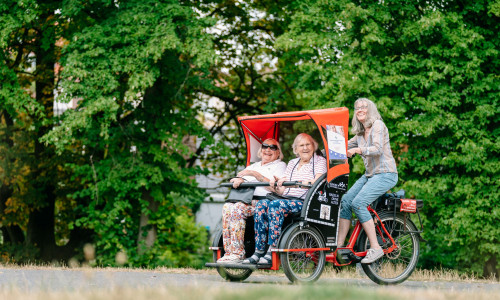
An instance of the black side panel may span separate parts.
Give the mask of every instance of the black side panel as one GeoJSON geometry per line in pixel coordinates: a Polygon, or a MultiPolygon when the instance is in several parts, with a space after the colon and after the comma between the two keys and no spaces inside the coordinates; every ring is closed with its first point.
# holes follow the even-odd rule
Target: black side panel
{"type": "Polygon", "coordinates": [[[314,225],[322,234],[325,240],[325,245],[328,247],[336,246],[337,229],[338,225],[340,210],[340,201],[342,197],[347,190],[348,182],[348,175],[346,174],[335,178],[331,182],[327,183],[325,179],[317,186],[313,187],[312,191],[306,196],[305,209],[303,207],[302,215],[307,222],[314,223],[314,225]]]}

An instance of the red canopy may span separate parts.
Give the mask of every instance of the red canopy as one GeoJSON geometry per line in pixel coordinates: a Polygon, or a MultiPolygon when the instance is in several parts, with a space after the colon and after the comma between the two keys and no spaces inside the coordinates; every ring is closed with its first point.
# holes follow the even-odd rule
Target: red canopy
{"type": "MultiPolygon", "coordinates": [[[[347,149],[347,138],[349,115],[348,109],[344,107],[339,108],[333,108],[316,110],[289,112],[282,112],[274,114],[237,117],[244,134],[247,146],[247,166],[263,141],[268,138],[279,139],[279,128],[280,122],[287,121],[310,120],[314,121],[319,130],[325,146],[326,157],[329,162],[335,160],[336,164],[328,163],[328,173],[327,180],[329,181],[338,176],[349,173],[349,167],[346,159],[344,160],[332,155],[336,152],[329,151],[329,139],[324,134],[333,127],[333,131],[337,130],[343,137],[345,144],[345,149],[347,149]]],[[[340,157],[343,157],[341,153],[340,157]]]]}

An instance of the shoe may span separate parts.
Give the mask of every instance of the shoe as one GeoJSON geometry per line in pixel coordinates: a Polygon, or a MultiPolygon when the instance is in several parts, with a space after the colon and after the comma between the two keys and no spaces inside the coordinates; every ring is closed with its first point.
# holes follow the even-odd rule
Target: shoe
{"type": "Polygon", "coordinates": [[[259,261],[258,260],[258,265],[272,265],[272,254],[271,252],[267,252],[265,256],[261,257],[259,261]]]}
{"type": "Polygon", "coordinates": [[[250,257],[242,261],[244,262],[241,263],[246,264],[257,264],[259,262],[260,258],[264,256],[265,254],[265,252],[261,252],[255,251],[253,255],[250,257]]]}
{"type": "Polygon", "coordinates": [[[230,254],[225,254],[225,255],[217,260],[217,264],[218,263],[226,262],[229,258],[230,254]]]}
{"type": "Polygon", "coordinates": [[[232,264],[238,264],[242,262],[242,259],[238,256],[234,254],[229,254],[231,255],[226,255],[222,258],[217,261],[217,263],[232,264]]]}
{"type": "Polygon", "coordinates": [[[384,253],[382,248],[377,248],[379,249],[369,249],[366,256],[361,261],[362,264],[370,264],[377,260],[383,256],[384,256],[384,253]]]}

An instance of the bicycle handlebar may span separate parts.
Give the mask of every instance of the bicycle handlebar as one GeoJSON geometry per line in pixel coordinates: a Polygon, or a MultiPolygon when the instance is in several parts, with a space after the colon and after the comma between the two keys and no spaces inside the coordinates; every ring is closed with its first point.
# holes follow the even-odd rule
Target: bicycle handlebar
{"type": "MultiPolygon", "coordinates": [[[[253,187],[266,186],[270,186],[269,182],[244,182],[239,185],[239,187],[253,187]]],[[[283,181],[283,186],[298,186],[302,187],[311,188],[313,184],[302,184],[301,182],[297,181],[285,181],[284,183],[283,181]]],[[[233,187],[233,183],[229,182],[225,182],[227,183],[221,183],[220,186],[223,187],[233,187]]],[[[275,181],[275,187],[277,183],[275,181]]]]}

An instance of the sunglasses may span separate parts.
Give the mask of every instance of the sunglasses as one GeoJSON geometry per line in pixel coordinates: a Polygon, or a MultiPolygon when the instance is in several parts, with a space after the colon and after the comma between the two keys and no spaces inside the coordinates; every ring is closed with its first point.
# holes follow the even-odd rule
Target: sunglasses
{"type": "Polygon", "coordinates": [[[263,150],[268,148],[274,151],[278,150],[278,146],[276,145],[271,144],[271,145],[265,143],[264,142],[261,146],[263,150]]]}

